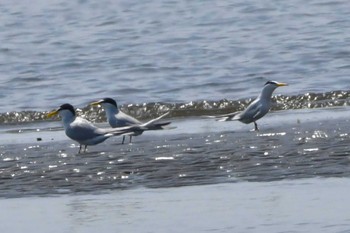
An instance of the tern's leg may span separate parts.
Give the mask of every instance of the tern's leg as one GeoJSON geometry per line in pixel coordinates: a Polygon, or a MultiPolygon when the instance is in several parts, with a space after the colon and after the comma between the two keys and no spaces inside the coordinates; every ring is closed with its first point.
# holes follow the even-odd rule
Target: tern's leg
{"type": "Polygon", "coordinates": [[[82,153],[81,152],[82,147],[81,143],[79,149],[78,154],[82,153]]]}
{"type": "Polygon", "coordinates": [[[125,135],[124,135],[122,140],[122,144],[124,144],[125,139],[125,135]]]}
{"type": "Polygon", "coordinates": [[[259,130],[258,126],[256,122],[254,122],[255,130],[255,131],[259,131],[259,130]]]}
{"type": "Polygon", "coordinates": [[[132,136],[130,136],[129,144],[130,143],[132,142],[132,136]]]}
{"type": "Polygon", "coordinates": [[[87,146],[86,144],[84,148],[84,154],[86,152],[87,146]]]}

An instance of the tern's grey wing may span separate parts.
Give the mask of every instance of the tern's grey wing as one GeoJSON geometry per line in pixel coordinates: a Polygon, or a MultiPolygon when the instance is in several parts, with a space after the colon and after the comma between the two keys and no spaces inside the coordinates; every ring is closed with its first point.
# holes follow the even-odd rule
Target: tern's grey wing
{"type": "Polygon", "coordinates": [[[248,106],[247,109],[237,116],[238,120],[245,123],[250,123],[256,121],[262,117],[267,113],[269,109],[269,105],[258,99],[257,99],[248,106]]]}
{"type": "Polygon", "coordinates": [[[123,112],[119,111],[115,116],[116,118],[115,125],[110,125],[113,127],[120,127],[132,125],[138,124],[142,124],[143,123],[138,120],[129,115],[128,115],[123,112]]]}
{"type": "Polygon", "coordinates": [[[246,123],[250,123],[254,121],[254,116],[258,115],[260,110],[260,104],[257,102],[253,104],[248,106],[248,108],[244,110],[241,114],[237,115],[237,119],[242,122],[246,123]]]}
{"type": "Polygon", "coordinates": [[[98,128],[95,126],[90,122],[82,118],[78,117],[73,122],[69,124],[69,126],[66,130],[70,137],[75,140],[82,140],[87,139],[98,136],[102,134],[101,132],[98,132],[98,128]]]}
{"type": "Polygon", "coordinates": [[[70,124],[69,127],[66,128],[66,132],[67,136],[76,141],[80,142],[84,142],[88,140],[91,140],[98,137],[104,136],[105,132],[101,129],[100,129],[95,126],[90,122],[82,118],[77,117],[75,121],[70,124]]]}

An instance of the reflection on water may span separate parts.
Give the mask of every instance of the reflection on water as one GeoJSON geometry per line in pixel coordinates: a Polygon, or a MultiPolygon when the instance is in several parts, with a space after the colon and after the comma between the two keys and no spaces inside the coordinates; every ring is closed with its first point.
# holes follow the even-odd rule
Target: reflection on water
{"type": "Polygon", "coordinates": [[[56,197],[5,199],[0,200],[3,211],[0,211],[0,217],[3,222],[0,227],[1,232],[19,233],[24,231],[33,232],[75,232],[79,233],[112,232],[206,232],[211,231],[223,233],[236,232],[319,232],[331,233],[336,232],[346,232],[350,229],[348,207],[343,201],[347,199],[349,191],[348,178],[331,178],[325,179],[311,178],[309,179],[287,180],[271,182],[247,182],[172,188],[148,189],[143,188],[117,191],[96,195],[67,195],[56,197]],[[13,219],[15,219],[23,224],[13,224],[13,219]]]}

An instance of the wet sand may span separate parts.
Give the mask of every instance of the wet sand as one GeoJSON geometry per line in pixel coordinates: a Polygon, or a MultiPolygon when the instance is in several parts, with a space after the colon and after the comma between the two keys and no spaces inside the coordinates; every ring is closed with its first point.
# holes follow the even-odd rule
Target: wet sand
{"type": "Polygon", "coordinates": [[[261,232],[331,232],[348,232],[350,228],[350,216],[347,203],[350,187],[348,178],[338,178],[320,179],[315,178],[290,181],[264,182],[250,182],[171,188],[150,189],[144,188],[110,192],[97,195],[69,195],[49,197],[35,197],[15,199],[0,199],[1,208],[0,215],[1,222],[0,227],[1,232],[21,233],[22,232],[50,233],[81,232],[87,233],[104,232],[160,232],[261,232]]]}
{"type": "MultiPolygon", "coordinates": [[[[61,194],[94,193],[118,189],[131,189],[141,187],[159,188],[250,181],[271,181],[320,177],[350,177],[350,161],[348,157],[350,150],[348,108],[333,108],[329,109],[281,111],[270,113],[259,122],[260,132],[251,132],[253,125],[246,125],[239,122],[218,122],[211,119],[195,118],[171,119],[176,129],[148,132],[134,138],[133,143],[121,145],[121,137],[114,137],[99,145],[88,147],[88,153],[78,154],[78,144],[66,137],[59,122],[46,122],[2,127],[0,136],[2,141],[0,157],[0,198],[61,194]]],[[[107,124],[98,124],[103,128],[107,124]]]]}
{"type": "Polygon", "coordinates": [[[172,119],[176,129],[156,132],[147,132],[136,138],[132,144],[120,145],[121,138],[117,137],[90,148],[87,154],[77,155],[78,145],[66,138],[59,122],[47,122],[19,125],[6,125],[1,128],[1,144],[0,185],[1,206],[0,215],[0,232],[135,232],[346,232],[350,229],[347,198],[349,193],[350,163],[348,157],[350,150],[348,108],[283,111],[272,112],[259,122],[260,132],[251,132],[252,126],[234,122],[221,122],[200,118],[172,119]],[[43,141],[36,141],[39,136],[43,141]]]}

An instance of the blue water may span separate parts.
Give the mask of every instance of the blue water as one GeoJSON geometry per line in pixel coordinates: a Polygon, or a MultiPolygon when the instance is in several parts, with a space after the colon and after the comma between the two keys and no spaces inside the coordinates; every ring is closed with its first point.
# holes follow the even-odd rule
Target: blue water
{"type": "Polygon", "coordinates": [[[31,110],[42,111],[52,109],[65,102],[69,102],[76,106],[84,106],[92,100],[106,96],[115,98],[121,103],[176,102],[187,102],[199,100],[209,100],[250,98],[257,95],[265,81],[270,79],[290,83],[290,87],[282,90],[278,90],[278,94],[295,95],[310,92],[322,92],[349,89],[349,75],[350,33],[347,29],[349,24],[350,2],[346,1],[220,1],[163,1],[157,0],[135,1],[100,1],[34,0],[29,3],[25,1],[4,1],[0,3],[0,38],[2,42],[0,46],[0,83],[2,103],[0,107],[0,112],[31,110]]]}
{"type": "Polygon", "coordinates": [[[349,122],[350,90],[350,2],[345,0],[277,1],[239,1],[107,0],[96,1],[88,0],[36,0],[30,1],[6,0],[0,2],[0,199],[1,207],[0,232],[22,232],[29,229],[39,232],[89,232],[103,229],[107,231],[152,232],[201,232],[205,231],[228,232],[235,230],[248,232],[347,232],[349,218],[346,214],[346,185],[350,176],[350,126],[349,122]],[[173,130],[147,132],[133,139],[133,143],[121,145],[121,138],[116,137],[98,145],[89,147],[86,154],[78,154],[78,144],[66,137],[58,118],[48,122],[46,112],[68,102],[81,109],[78,113],[97,123],[99,127],[107,127],[103,111],[86,106],[101,97],[114,97],[126,112],[143,120],[171,111],[166,120],[172,121],[173,130]],[[257,95],[267,79],[290,83],[288,87],[278,88],[275,93],[273,110],[259,121],[260,132],[250,132],[253,126],[235,122],[219,122],[199,116],[241,110],[257,95]]]}

